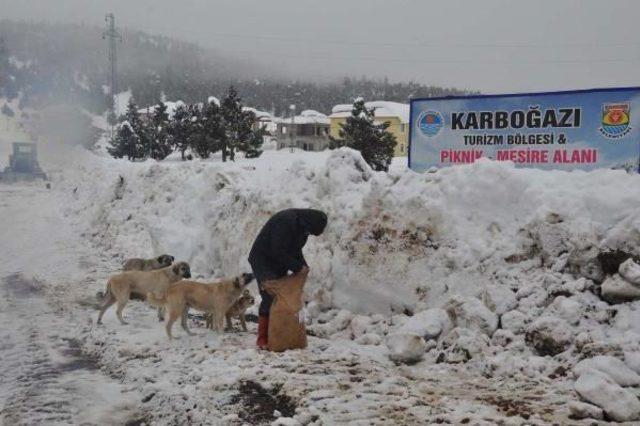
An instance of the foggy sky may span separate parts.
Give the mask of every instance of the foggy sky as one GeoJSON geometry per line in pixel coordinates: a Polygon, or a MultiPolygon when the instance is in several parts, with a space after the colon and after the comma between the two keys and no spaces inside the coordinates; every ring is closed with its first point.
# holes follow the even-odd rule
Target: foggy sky
{"type": "Polygon", "coordinates": [[[414,80],[423,83],[452,87],[476,89],[489,93],[640,85],[640,1],[630,0],[604,1],[600,0],[449,0],[445,1],[409,0],[108,0],[0,0],[0,18],[37,21],[74,22],[104,26],[104,13],[114,12],[117,25],[196,42],[223,53],[255,60],[284,75],[326,81],[346,76],[388,77],[392,81],[414,80]]]}

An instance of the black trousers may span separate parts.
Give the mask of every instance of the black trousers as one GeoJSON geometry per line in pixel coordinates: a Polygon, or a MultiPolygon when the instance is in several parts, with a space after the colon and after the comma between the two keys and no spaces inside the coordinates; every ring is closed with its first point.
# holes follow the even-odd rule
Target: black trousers
{"type": "Polygon", "coordinates": [[[251,264],[253,273],[255,277],[262,300],[259,309],[259,316],[269,316],[271,306],[273,302],[273,298],[270,294],[263,290],[262,285],[265,282],[271,280],[279,279],[287,276],[287,270],[269,269],[256,264],[251,264]]]}

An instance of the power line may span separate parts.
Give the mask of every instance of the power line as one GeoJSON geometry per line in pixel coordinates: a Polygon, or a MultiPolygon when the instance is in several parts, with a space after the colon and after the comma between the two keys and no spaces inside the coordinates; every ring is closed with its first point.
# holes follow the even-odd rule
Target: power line
{"type": "Polygon", "coordinates": [[[544,48],[573,48],[577,47],[598,48],[627,47],[640,46],[640,42],[625,42],[595,43],[585,42],[555,43],[477,43],[423,42],[417,41],[409,43],[362,41],[357,41],[342,39],[310,38],[292,37],[277,35],[254,35],[239,33],[231,33],[221,32],[211,33],[204,31],[177,27],[159,26],[146,27],[156,31],[173,31],[207,38],[216,37],[223,37],[255,40],[259,41],[270,40],[279,40],[287,43],[302,44],[314,43],[319,44],[342,45],[384,47],[401,47],[414,48],[418,47],[427,48],[533,48],[537,49],[544,48]]]}
{"type": "Polygon", "coordinates": [[[273,59],[284,58],[290,58],[302,60],[318,60],[323,61],[332,60],[355,61],[367,61],[379,63],[401,63],[424,64],[496,64],[500,65],[539,64],[559,64],[626,63],[640,63],[640,59],[563,59],[511,61],[484,59],[480,60],[476,59],[448,60],[414,59],[389,58],[358,56],[311,55],[304,53],[297,54],[259,51],[243,51],[235,50],[232,52],[227,52],[227,54],[234,54],[239,53],[254,56],[266,56],[273,59]]]}

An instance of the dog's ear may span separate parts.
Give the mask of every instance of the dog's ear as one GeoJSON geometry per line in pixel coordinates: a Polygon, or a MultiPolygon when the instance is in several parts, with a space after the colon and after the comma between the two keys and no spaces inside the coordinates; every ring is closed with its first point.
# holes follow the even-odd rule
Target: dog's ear
{"type": "Polygon", "coordinates": [[[165,260],[165,255],[162,255],[158,257],[157,258],[158,263],[163,264],[164,264],[165,260]]]}
{"type": "Polygon", "coordinates": [[[242,285],[239,278],[237,276],[235,279],[234,277],[233,283],[234,287],[240,289],[238,288],[242,288],[242,285]]]}
{"type": "Polygon", "coordinates": [[[168,255],[169,258],[171,263],[173,263],[175,260],[174,256],[168,255]]]}
{"type": "Polygon", "coordinates": [[[173,264],[172,271],[174,274],[179,276],[180,274],[180,268],[181,264],[179,263],[178,263],[174,265],[173,264]]]}

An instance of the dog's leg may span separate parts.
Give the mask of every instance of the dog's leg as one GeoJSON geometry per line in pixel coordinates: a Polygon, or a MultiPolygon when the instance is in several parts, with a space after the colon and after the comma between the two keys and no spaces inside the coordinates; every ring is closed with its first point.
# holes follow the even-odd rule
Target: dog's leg
{"type": "Polygon", "coordinates": [[[244,312],[241,312],[239,315],[240,320],[243,331],[245,332],[249,331],[247,329],[244,312]]]}
{"type": "Polygon", "coordinates": [[[226,330],[227,330],[231,331],[233,328],[231,319],[231,315],[228,313],[225,314],[226,320],[226,330]]]}
{"type": "Polygon", "coordinates": [[[224,314],[221,314],[215,313],[214,316],[216,327],[216,331],[221,334],[225,333],[224,332],[224,314]]]}
{"type": "Polygon", "coordinates": [[[208,329],[212,329],[213,327],[212,318],[211,314],[207,313],[205,313],[205,328],[208,329]]]}
{"type": "Polygon", "coordinates": [[[165,321],[164,320],[164,307],[158,307],[157,312],[157,314],[159,322],[165,321]]]}
{"type": "Polygon", "coordinates": [[[113,305],[116,301],[115,297],[109,292],[105,295],[105,300],[103,306],[102,306],[97,320],[97,324],[102,324],[102,318],[107,309],[113,305]]]}
{"type": "Polygon", "coordinates": [[[129,295],[127,294],[126,296],[119,300],[118,301],[117,309],[116,314],[122,325],[127,325],[128,323],[124,320],[122,316],[122,312],[127,303],[129,299],[129,295]]]}
{"type": "Polygon", "coordinates": [[[172,332],[171,332],[173,324],[178,318],[181,314],[181,312],[177,310],[170,310],[169,313],[169,317],[166,323],[165,328],[167,334],[170,340],[174,337],[172,337],[172,332]]]}
{"type": "Polygon", "coordinates": [[[188,311],[184,309],[181,320],[181,325],[184,331],[189,335],[194,335],[190,330],[188,326],[188,322],[187,319],[188,315],[188,311]]]}

